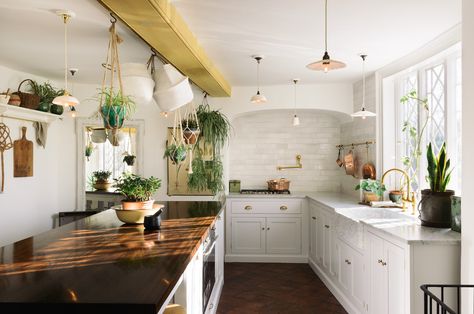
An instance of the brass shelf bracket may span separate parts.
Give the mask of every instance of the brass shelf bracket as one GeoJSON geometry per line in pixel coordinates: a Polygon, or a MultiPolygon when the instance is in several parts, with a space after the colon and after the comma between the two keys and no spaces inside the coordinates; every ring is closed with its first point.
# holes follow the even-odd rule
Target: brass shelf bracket
{"type": "Polygon", "coordinates": [[[303,167],[303,166],[301,162],[301,155],[297,154],[299,155],[296,155],[296,165],[288,166],[277,166],[277,170],[282,171],[280,170],[289,169],[298,169],[303,167]]]}

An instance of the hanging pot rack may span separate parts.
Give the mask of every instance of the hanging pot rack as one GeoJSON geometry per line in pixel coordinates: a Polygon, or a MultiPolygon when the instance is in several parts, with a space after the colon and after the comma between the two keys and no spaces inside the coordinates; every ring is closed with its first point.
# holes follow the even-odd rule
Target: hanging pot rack
{"type": "Polygon", "coordinates": [[[360,142],[358,143],[344,144],[336,145],[336,149],[337,148],[352,147],[366,145],[371,145],[376,143],[375,140],[371,140],[373,141],[360,142]]]}

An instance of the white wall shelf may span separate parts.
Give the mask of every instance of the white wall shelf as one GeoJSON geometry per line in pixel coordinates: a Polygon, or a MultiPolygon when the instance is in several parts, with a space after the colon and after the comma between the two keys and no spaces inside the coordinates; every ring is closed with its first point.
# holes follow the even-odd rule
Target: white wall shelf
{"type": "Polygon", "coordinates": [[[58,119],[62,120],[62,116],[50,113],[14,106],[6,104],[0,104],[0,117],[9,118],[26,121],[35,122],[44,122],[49,123],[54,121],[58,119]]]}

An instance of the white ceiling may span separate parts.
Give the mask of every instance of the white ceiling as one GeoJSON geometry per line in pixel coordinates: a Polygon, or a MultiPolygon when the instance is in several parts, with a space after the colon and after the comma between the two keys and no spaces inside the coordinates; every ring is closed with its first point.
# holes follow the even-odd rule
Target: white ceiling
{"type": "Polygon", "coordinates": [[[279,0],[174,0],[173,3],[182,15],[208,54],[232,85],[254,85],[256,80],[256,66],[250,55],[263,53],[266,57],[261,64],[261,85],[290,83],[292,78],[301,78],[301,83],[354,81],[361,78],[361,59],[358,55],[362,52],[368,54],[366,65],[367,71],[373,71],[415,50],[449,29],[461,22],[461,0],[328,0],[328,50],[331,58],[347,63],[347,68],[325,74],[305,69],[306,64],[321,58],[324,52],[324,0],[301,0],[297,1],[279,0]]]}
{"type": "MultiPolygon", "coordinates": [[[[301,0],[297,1],[277,0],[173,0],[176,6],[210,57],[232,85],[255,85],[256,66],[250,55],[263,53],[266,57],[261,64],[261,85],[290,83],[291,78],[300,77],[302,83],[351,82],[361,78],[361,62],[358,54],[362,52],[369,54],[366,65],[368,71],[377,69],[411,52],[457,24],[461,21],[461,0],[329,0],[329,52],[332,58],[346,62],[347,68],[325,74],[307,70],[304,65],[322,57],[324,50],[324,0],[301,0]]],[[[0,5],[0,64],[16,69],[61,81],[63,70],[63,25],[61,19],[51,12],[57,9],[71,9],[78,15],[68,23],[69,33],[69,66],[79,68],[75,81],[100,84],[102,76],[101,63],[105,61],[108,38],[109,14],[96,0],[67,1],[61,0],[1,0],[0,5]]],[[[119,22],[118,29],[125,41],[120,47],[121,62],[146,62],[150,52],[148,46],[119,22]]]]}

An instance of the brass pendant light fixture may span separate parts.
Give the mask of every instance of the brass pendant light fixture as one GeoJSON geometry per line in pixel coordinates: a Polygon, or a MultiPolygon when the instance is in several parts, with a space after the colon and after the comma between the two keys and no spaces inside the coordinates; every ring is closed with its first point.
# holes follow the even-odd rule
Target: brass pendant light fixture
{"type": "Polygon", "coordinates": [[[257,61],[257,93],[251,97],[250,101],[253,103],[258,104],[262,104],[267,102],[267,98],[262,94],[260,93],[259,84],[259,71],[260,61],[265,57],[261,55],[255,55],[251,57],[257,61]]]}
{"type": "Polygon", "coordinates": [[[359,55],[362,59],[363,82],[362,95],[362,103],[361,110],[351,114],[351,117],[353,117],[365,119],[368,117],[372,117],[376,116],[376,114],[365,109],[365,103],[365,62],[367,55],[363,54],[359,55]]]}
{"type": "Polygon", "coordinates": [[[55,97],[52,102],[53,104],[60,105],[67,107],[75,106],[79,104],[79,100],[69,94],[68,89],[67,75],[68,69],[67,46],[67,23],[69,19],[74,17],[75,13],[71,11],[67,10],[60,10],[55,13],[62,18],[64,23],[64,50],[65,54],[64,61],[65,62],[64,69],[64,82],[65,80],[64,94],[60,96],[55,97]]]}
{"type": "Polygon", "coordinates": [[[333,70],[343,68],[346,66],[343,62],[331,59],[328,53],[327,44],[327,6],[328,8],[327,0],[325,0],[325,52],[321,60],[308,64],[306,67],[311,70],[319,71],[323,71],[326,73],[331,70],[333,70]]]}
{"type": "Polygon", "coordinates": [[[293,78],[294,88],[294,111],[293,122],[293,126],[299,126],[300,124],[300,120],[296,113],[296,86],[299,81],[299,79],[295,78],[294,80],[293,78]]]}

